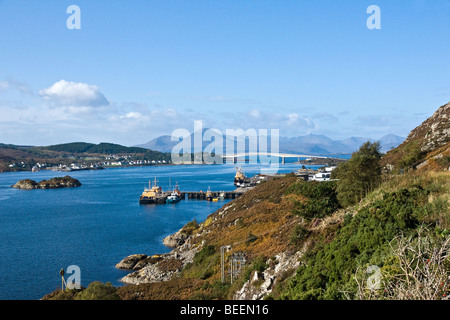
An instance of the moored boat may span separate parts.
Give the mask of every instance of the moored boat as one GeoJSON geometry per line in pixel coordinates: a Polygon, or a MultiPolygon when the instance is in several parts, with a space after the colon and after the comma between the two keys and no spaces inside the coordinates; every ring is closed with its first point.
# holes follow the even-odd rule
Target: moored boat
{"type": "Polygon", "coordinates": [[[172,191],[166,199],[166,203],[175,203],[180,201],[181,199],[181,193],[178,187],[178,185],[176,185],[175,189],[172,191]]]}
{"type": "Polygon", "coordinates": [[[243,172],[241,168],[236,167],[236,173],[234,179],[234,185],[238,187],[245,183],[248,179],[244,173],[243,172]]]}
{"type": "Polygon", "coordinates": [[[210,187],[208,187],[208,191],[206,193],[206,200],[209,201],[213,201],[213,197],[212,193],[210,189],[210,187]]]}
{"type": "Polygon", "coordinates": [[[157,185],[157,181],[155,177],[154,185],[155,186],[151,187],[151,183],[149,180],[149,188],[145,188],[139,199],[139,203],[142,204],[152,204],[165,203],[166,197],[163,192],[161,187],[157,185]]]}

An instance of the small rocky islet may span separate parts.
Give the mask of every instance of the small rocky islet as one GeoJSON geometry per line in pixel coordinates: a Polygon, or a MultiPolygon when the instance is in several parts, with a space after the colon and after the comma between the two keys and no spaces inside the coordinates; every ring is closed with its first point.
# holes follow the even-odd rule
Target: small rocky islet
{"type": "Polygon", "coordinates": [[[59,177],[53,178],[49,180],[43,180],[39,182],[39,183],[33,180],[29,179],[20,180],[15,184],[11,186],[13,188],[26,190],[43,189],[50,189],[69,188],[80,187],[82,184],[78,180],[73,178],[69,176],[59,177]]]}

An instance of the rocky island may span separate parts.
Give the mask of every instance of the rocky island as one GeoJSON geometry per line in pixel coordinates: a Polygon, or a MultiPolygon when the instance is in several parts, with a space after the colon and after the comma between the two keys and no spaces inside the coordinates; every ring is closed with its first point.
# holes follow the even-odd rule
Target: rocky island
{"type": "Polygon", "coordinates": [[[78,180],[73,178],[69,176],[59,177],[53,178],[49,180],[43,180],[38,183],[34,180],[28,179],[21,180],[15,184],[11,186],[12,188],[28,190],[39,189],[50,189],[67,188],[80,187],[82,184],[78,180]]]}

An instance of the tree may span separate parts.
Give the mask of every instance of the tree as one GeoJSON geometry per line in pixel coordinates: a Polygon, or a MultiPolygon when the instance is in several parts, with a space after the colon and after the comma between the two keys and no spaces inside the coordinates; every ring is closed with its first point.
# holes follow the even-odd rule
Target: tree
{"type": "Polygon", "coordinates": [[[333,178],[339,179],[337,186],[337,190],[339,202],[345,207],[356,203],[359,201],[376,187],[378,186],[381,181],[381,167],[380,163],[381,155],[379,142],[372,143],[368,141],[362,145],[358,151],[352,154],[352,157],[346,162],[340,164],[333,172],[333,178]]]}

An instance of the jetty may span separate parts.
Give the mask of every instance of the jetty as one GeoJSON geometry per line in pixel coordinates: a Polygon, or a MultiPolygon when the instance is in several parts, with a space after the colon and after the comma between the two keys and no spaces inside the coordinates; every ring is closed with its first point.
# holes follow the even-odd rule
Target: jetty
{"type": "MultiPolygon", "coordinates": [[[[242,195],[243,194],[249,189],[247,188],[238,188],[238,189],[231,191],[209,191],[209,192],[213,198],[221,198],[222,195],[224,199],[235,199],[242,195]]],[[[208,192],[200,191],[182,191],[181,194],[181,199],[183,200],[187,199],[206,200],[208,192]]]]}

